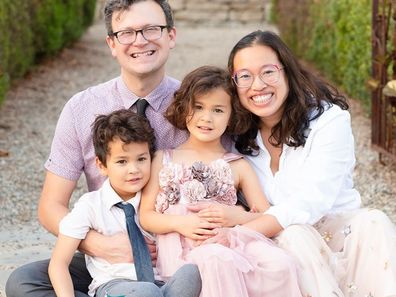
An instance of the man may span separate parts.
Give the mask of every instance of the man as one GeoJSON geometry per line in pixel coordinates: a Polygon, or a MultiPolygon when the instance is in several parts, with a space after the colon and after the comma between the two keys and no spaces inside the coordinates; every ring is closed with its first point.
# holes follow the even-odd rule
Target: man
{"type": "MultiPolygon", "coordinates": [[[[95,156],[92,141],[91,125],[98,114],[106,114],[119,109],[128,109],[137,110],[135,103],[141,98],[147,99],[148,104],[145,113],[155,131],[158,149],[169,147],[169,139],[173,140],[172,146],[176,146],[185,141],[186,135],[172,126],[162,115],[172,99],[174,91],[179,87],[179,82],[165,75],[165,66],[170,50],[175,46],[176,32],[170,7],[166,1],[154,0],[108,0],[105,6],[105,20],[108,33],[106,39],[112,55],[118,62],[121,68],[120,77],[90,88],[75,95],[66,104],[60,116],[55,132],[50,155],[45,165],[47,171],[38,208],[39,219],[42,225],[53,234],[58,235],[59,222],[69,211],[68,205],[81,173],[85,173],[89,191],[98,189],[104,180],[95,165],[95,156]]],[[[48,277],[48,260],[28,264],[19,268],[12,273],[6,284],[6,293],[8,297],[51,296],[55,295],[48,277]]],[[[127,234],[116,234],[110,238],[91,230],[79,246],[81,252],[106,259],[109,263],[133,262],[130,243],[127,234]]],[[[83,255],[78,253],[73,259],[70,268],[76,296],[86,296],[91,278],[86,268],[83,255]]],[[[194,270],[190,273],[188,285],[182,282],[177,284],[185,296],[198,296],[200,291],[200,277],[198,271],[194,270]]],[[[150,248],[155,257],[155,247],[151,244],[150,248]]],[[[135,296],[142,296],[138,291],[135,296]]]]}

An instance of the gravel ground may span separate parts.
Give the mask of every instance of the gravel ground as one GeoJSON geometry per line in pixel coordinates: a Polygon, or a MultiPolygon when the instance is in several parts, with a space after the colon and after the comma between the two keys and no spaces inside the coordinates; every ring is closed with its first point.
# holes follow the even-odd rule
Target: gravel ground
{"type": "MultiPolygon", "coordinates": [[[[6,101],[0,108],[0,272],[0,296],[4,295],[4,284],[10,272],[18,266],[31,261],[48,257],[54,238],[39,226],[36,215],[38,199],[44,175],[43,165],[48,155],[55,126],[60,112],[64,104],[73,94],[90,86],[117,76],[119,72],[118,65],[112,58],[104,40],[105,33],[103,24],[99,22],[92,26],[80,41],[72,47],[64,50],[60,55],[37,66],[26,78],[16,82],[8,94],[6,101]]],[[[357,189],[361,192],[364,206],[382,209],[389,215],[392,221],[396,223],[396,163],[389,159],[384,159],[386,165],[380,164],[378,154],[370,148],[370,122],[357,101],[350,99],[354,136],[355,134],[357,163],[355,174],[355,182],[357,189]]],[[[168,74],[180,79],[189,71],[203,64],[225,66],[228,53],[233,45],[240,37],[256,28],[272,29],[264,24],[253,24],[242,26],[235,25],[220,27],[194,28],[179,23],[178,36],[178,46],[173,50],[168,66],[168,74]]],[[[86,190],[83,179],[79,184],[74,199],[86,190]]]]}

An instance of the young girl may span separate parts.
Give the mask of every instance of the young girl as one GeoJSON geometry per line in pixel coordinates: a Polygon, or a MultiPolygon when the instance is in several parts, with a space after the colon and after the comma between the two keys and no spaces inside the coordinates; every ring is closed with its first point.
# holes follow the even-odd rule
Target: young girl
{"type": "Polygon", "coordinates": [[[216,67],[206,66],[197,69],[186,76],[175,96],[174,101],[168,109],[166,116],[169,121],[179,129],[188,130],[190,134],[188,140],[174,150],[158,151],[153,161],[151,178],[144,190],[140,210],[140,221],[143,228],[158,234],[158,252],[157,267],[162,277],[167,278],[183,264],[194,263],[198,265],[202,280],[202,297],[226,297],[301,296],[297,283],[296,270],[292,259],[261,234],[242,226],[221,229],[219,223],[203,220],[188,210],[188,205],[200,203],[219,203],[233,206],[237,200],[236,191],[241,190],[245,196],[250,208],[255,210],[258,216],[270,206],[261,190],[257,177],[252,168],[241,156],[228,152],[221,143],[223,133],[238,134],[245,132],[249,120],[233,95],[229,77],[225,71],[216,67]]]}

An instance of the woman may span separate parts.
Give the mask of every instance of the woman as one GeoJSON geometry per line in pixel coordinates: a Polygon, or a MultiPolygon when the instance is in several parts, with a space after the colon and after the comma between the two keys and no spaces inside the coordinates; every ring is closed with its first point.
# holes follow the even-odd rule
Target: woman
{"type": "Polygon", "coordinates": [[[268,237],[273,237],[279,246],[293,254],[299,263],[299,283],[304,296],[396,296],[396,234],[395,227],[386,215],[379,210],[359,209],[361,201],[359,193],[353,188],[353,170],[355,163],[354,144],[347,104],[344,97],[334,88],[315,77],[305,70],[278,36],[271,32],[255,31],[241,39],[231,51],[228,64],[241,104],[252,113],[251,129],[236,140],[236,147],[251,163],[259,176],[263,190],[272,206],[263,215],[248,223],[248,216],[256,216],[256,213],[245,213],[229,208],[208,208],[200,211],[200,216],[214,222],[221,222],[225,225],[245,223],[268,237]]]}

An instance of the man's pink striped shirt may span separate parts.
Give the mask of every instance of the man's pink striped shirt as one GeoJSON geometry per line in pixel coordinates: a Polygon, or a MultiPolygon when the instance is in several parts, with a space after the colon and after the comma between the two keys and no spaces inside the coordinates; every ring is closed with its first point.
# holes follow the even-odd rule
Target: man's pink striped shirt
{"type": "MultiPolygon", "coordinates": [[[[95,164],[95,155],[92,140],[91,125],[97,115],[108,114],[115,110],[130,108],[139,98],[128,89],[120,76],[109,81],[87,89],[73,96],[65,105],[59,118],[56,128],[49,157],[45,165],[46,169],[57,175],[70,180],[78,180],[82,173],[85,173],[89,191],[96,190],[100,187],[105,179],[99,172],[95,164]]],[[[184,142],[187,138],[187,132],[178,130],[174,127],[164,118],[163,114],[173,98],[174,93],[178,88],[181,82],[166,76],[157,88],[144,98],[150,103],[146,110],[146,115],[155,131],[157,142],[157,149],[173,148],[184,142]]],[[[133,105],[132,109],[137,109],[133,105]]]]}

